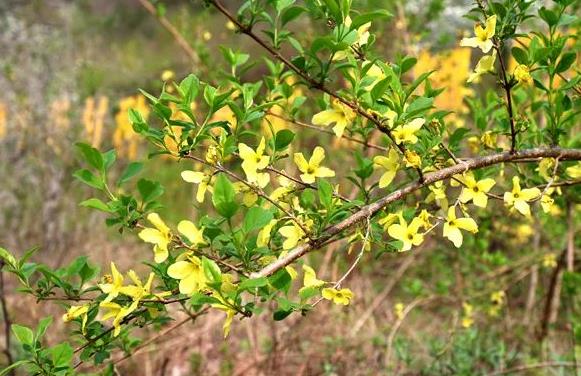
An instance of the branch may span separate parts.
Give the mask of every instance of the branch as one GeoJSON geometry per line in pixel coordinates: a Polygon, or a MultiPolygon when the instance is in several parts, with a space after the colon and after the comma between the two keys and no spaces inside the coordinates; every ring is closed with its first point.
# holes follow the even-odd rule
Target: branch
{"type": "Polygon", "coordinates": [[[553,361],[551,362],[538,363],[532,364],[519,366],[499,371],[497,371],[487,374],[487,376],[494,376],[508,374],[525,371],[533,369],[545,368],[560,367],[574,368],[576,369],[580,367],[573,362],[557,361],[553,361]]]}
{"type": "Polygon", "coordinates": [[[153,16],[157,19],[160,23],[172,36],[177,43],[193,62],[197,63],[199,61],[199,57],[186,40],[183,36],[173,25],[166,17],[160,15],[152,4],[147,0],[138,0],[141,5],[153,16]]]}
{"type": "MultiPolygon", "coordinates": [[[[5,353],[7,360],[7,366],[13,365],[14,360],[10,350],[11,344],[11,332],[10,334],[11,320],[9,314],[5,297],[4,284],[4,275],[2,270],[4,266],[4,262],[3,259],[0,263],[0,303],[2,306],[2,314],[4,321],[5,350],[4,348],[3,352],[5,353]]],[[[10,371],[7,375],[13,375],[15,371],[10,371]]]]}
{"type": "Polygon", "coordinates": [[[441,170],[427,174],[422,182],[416,181],[379,199],[375,202],[364,207],[342,221],[326,229],[320,237],[316,239],[298,246],[292,250],[285,256],[270,264],[258,272],[251,274],[251,278],[256,278],[268,276],[285,267],[309,252],[322,246],[327,240],[369,217],[373,216],[390,204],[401,199],[425,186],[450,178],[457,174],[461,174],[467,171],[507,162],[515,162],[521,159],[530,158],[544,158],[561,156],[561,160],[581,160],[581,149],[541,148],[536,148],[521,151],[496,153],[488,156],[474,158],[441,170]]]}

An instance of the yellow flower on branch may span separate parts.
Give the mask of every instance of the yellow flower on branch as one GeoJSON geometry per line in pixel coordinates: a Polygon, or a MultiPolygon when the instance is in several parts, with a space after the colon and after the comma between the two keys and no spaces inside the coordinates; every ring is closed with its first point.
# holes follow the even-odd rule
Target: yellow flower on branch
{"type": "Polygon", "coordinates": [[[159,293],[152,293],[151,289],[155,273],[150,273],[147,280],[144,285],[141,280],[135,271],[131,270],[128,273],[129,278],[134,282],[134,285],[125,286],[121,288],[121,293],[130,297],[135,301],[140,301],[145,298],[152,295],[161,300],[165,297],[171,295],[171,292],[168,291],[159,293]]]}
{"type": "Polygon", "coordinates": [[[486,208],[488,200],[487,194],[490,190],[496,183],[494,179],[488,178],[477,181],[472,173],[467,173],[464,177],[460,179],[465,186],[460,194],[459,199],[462,203],[466,203],[472,200],[475,206],[486,208]]]}
{"type": "Polygon", "coordinates": [[[278,231],[285,239],[283,243],[283,250],[289,250],[295,247],[306,235],[302,228],[297,224],[293,221],[290,221],[288,225],[281,227],[278,231]]]}
{"type": "Polygon", "coordinates": [[[256,243],[257,247],[267,247],[269,243],[271,235],[272,228],[276,225],[277,221],[276,219],[273,219],[258,232],[256,243]]]}
{"type": "Polygon", "coordinates": [[[242,142],[238,145],[240,157],[243,161],[242,164],[242,168],[244,171],[249,182],[258,184],[262,188],[266,186],[270,180],[270,175],[267,173],[259,173],[258,171],[265,169],[268,165],[270,160],[270,156],[264,154],[266,146],[264,137],[262,137],[258,147],[254,150],[242,142]]]}
{"type": "Polygon", "coordinates": [[[513,73],[518,82],[523,84],[526,85],[530,85],[533,83],[533,79],[530,73],[528,66],[521,64],[515,68],[514,73],[513,73]]]}
{"type": "Polygon", "coordinates": [[[308,162],[307,161],[302,153],[294,153],[294,161],[298,168],[303,173],[299,176],[304,183],[311,184],[315,182],[316,178],[331,177],[335,177],[335,172],[327,167],[322,167],[321,163],[325,157],[325,152],[323,148],[318,145],[314,150],[312,155],[308,162]]]}
{"type": "Polygon", "coordinates": [[[421,118],[416,118],[405,124],[397,127],[391,132],[397,144],[406,143],[415,144],[418,140],[416,134],[421,128],[425,123],[425,119],[421,118]]]}
{"type": "Polygon", "coordinates": [[[180,255],[175,263],[169,266],[167,273],[172,278],[180,280],[179,287],[180,294],[190,295],[195,292],[203,289],[206,285],[206,280],[201,261],[199,258],[190,253],[185,253],[180,255]]]}
{"type": "Polygon", "coordinates": [[[485,74],[494,72],[494,66],[496,59],[496,50],[491,55],[487,55],[482,57],[478,62],[473,72],[469,76],[467,80],[468,83],[475,82],[479,82],[481,76],[485,74]]]}
{"type": "Polygon", "coordinates": [[[423,234],[419,233],[420,226],[422,228],[423,221],[418,218],[414,218],[409,225],[401,214],[399,217],[399,224],[393,224],[389,226],[388,230],[388,234],[393,238],[401,241],[403,245],[401,250],[402,252],[410,250],[414,246],[418,246],[423,242],[424,238],[423,234]]]}
{"type": "Polygon", "coordinates": [[[461,230],[465,230],[474,233],[478,232],[478,227],[476,223],[473,219],[468,217],[462,218],[456,218],[456,207],[452,205],[448,210],[446,221],[443,227],[443,236],[449,239],[458,249],[462,244],[463,240],[463,236],[461,230]]]}
{"type": "Polygon", "coordinates": [[[75,318],[82,317],[82,322],[81,329],[83,334],[86,334],[86,325],[88,318],[88,312],[90,305],[88,304],[78,306],[71,306],[63,316],[62,318],[64,323],[74,320],[75,318]]]}
{"type": "MultiPolygon", "coordinates": [[[[371,26],[371,21],[360,26],[356,31],[357,35],[355,41],[350,46],[362,46],[368,43],[368,40],[370,36],[369,30],[371,26]]],[[[347,58],[349,49],[341,51],[338,51],[334,54],[333,59],[335,61],[342,60],[347,58]]],[[[347,16],[343,23],[345,26],[350,27],[352,23],[350,16],[347,16]]]]}
{"type": "Polygon", "coordinates": [[[123,287],[124,278],[122,274],[118,270],[114,262],[111,262],[110,266],[111,268],[111,274],[104,276],[105,283],[99,284],[98,285],[102,292],[109,295],[104,299],[105,302],[110,301],[117,297],[121,291],[123,287]]]}
{"type": "Polygon", "coordinates": [[[258,199],[258,195],[255,190],[244,182],[238,181],[233,184],[235,192],[238,194],[242,194],[242,201],[245,206],[251,207],[255,204],[258,199]]]}
{"type": "Polygon", "coordinates": [[[333,100],[331,104],[331,108],[318,113],[313,116],[312,121],[313,125],[322,125],[326,126],[335,123],[333,130],[336,136],[340,138],[344,132],[345,128],[352,123],[355,118],[355,112],[350,108],[337,100],[333,100]]]}
{"type": "Polygon", "coordinates": [[[196,199],[198,203],[203,203],[205,198],[205,194],[209,187],[209,183],[212,176],[206,174],[202,172],[196,171],[186,170],[181,172],[181,176],[183,180],[189,183],[198,184],[198,189],[196,195],[196,199]]]}
{"type": "Polygon", "coordinates": [[[548,268],[553,268],[557,267],[558,263],[557,261],[557,257],[555,253],[549,253],[545,255],[544,255],[542,259],[542,263],[543,267],[548,268]]]}
{"type": "Polygon", "coordinates": [[[575,165],[567,168],[566,169],[566,174],[575,179],[581,178],[581,162],[580,162],[575,165]]]}
{"type": "Polygon", "coordinates": [[[441,208],[446,209],[448,208],[448,199],[446,193],[446,186],[443,181],[438,181],[433,184],[429,185],[428,188],[430,190],[430,194],[427,196],[426,201],[428,203],[435,201],[441,208]]]}
{"type": "Polygon", "coordinates": [[[171,241],[172,234],[168,226],[163,221],[157,213],[150,213],[147,217],[148,221],[156,228],[146,228],[140,231],[138,235],[142,240],[148,243],[154,244],[154,259],[156,263],[161,263],[165,261],[169,255],[168,246],[171,241]]]}
{"type": "Polygon", "coordinates": [[[537,198],[541,195],[541,191],[537,188],[521,189],[520,184],[520,180],[518,176],[514,176],[512,180],[513,184],[513,188],[511,192],[504,192],[504,201],[507,206],[512,209],[513,208],[517,210],[520,213],[525,216],[530,216],[531,212],[530,211],[529,201],[533,200],[537,198]]]}
{"type": "Polygon", "coordinates": [[[198,229],[194,223],[190,221],[186,220],[181,220],[178,224],[177,228],[180,233],[185,236],[190,243],[195,246],[201,245],[205,245],[207,244],[204,238],[203,233],[204,228],[198,229]]]}
{"type": "Polygon", "coordinates": [[[302,268],[304,273],[303,282],[303,287],[298,291],[302,291],[308,288],[318,288],[324,285],[326,282],[317,278],[316,273],[312,267],[303,264],[302,268]]]}
{"type": "Polygon", "coordinates": [[[474,323],[474,309],[472,305],[466,302],[462,303],[463,308],[462,327],[466,328],[470,328],[474,323]]]}
{"type": "Polygon", "coordinates": [[[396,317],[398,320],[402,320],[404,317],[404,312],[405,306],[403,303],[399,302],[394,305],[394,313],[396,317]]]}
{"type": "Polygon", "coordinates": [[[382,156],[376,156],[373,160],[376,165],[381,167],[386,170],[380,178],[379,184],[379,188],[384,188],[388,186],[392,182],[395,177],[399,167],[400,162],[398,152],[393,148],[388,152],[388,157],[382,156]]]}
{"type": "Polygon", "coordinates": [[[336,304],[347,305],[349,305],[353,297],[353,292],[349,289],[345,288],[338,290],[335,288],[324,288],[322,291],[322,296],[326,299],[332,301],[336,304]]]}
{"type": "Polygon", "coordinates": [[[484,29],[481,24],[475,24],[474,31],[475,37],[467,38],[463,38],[460,43],[460,46],[465,47],[480,48],[483,53],[488,53],[491,49],[493,47],[493,43],[492,39],[495,34],[496,23],[497,19],[496,15],[487,18],[485,24],[484,29]]]}
{"type": "Polygon", "coordinates": [[[113,333],[114,337],[118,336],[120,332],[121,328],[121,324],[124,319],[133,312],[134,312],[138,305],[139,301],[135,301],[130,305],[126,307],[114,302],[108,302],[102,301],[99,306],[105,309],[106,311],[101,319],[105,321],[113,317],[113,325],[114,329],[113,333]]]}
{"type": "Polygon", "coordinates": [[[421,167],[421,158],[415,151],[411,150],[406,150],[404,156],[405,161],[406,163],[406,167],[419,168],[421,167]]]}

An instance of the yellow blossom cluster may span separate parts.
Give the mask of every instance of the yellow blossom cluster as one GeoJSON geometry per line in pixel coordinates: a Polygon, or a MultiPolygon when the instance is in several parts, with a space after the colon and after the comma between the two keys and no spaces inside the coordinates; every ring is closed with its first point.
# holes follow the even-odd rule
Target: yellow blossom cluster
{"type": "Polygon", "coordinates": [[[86,140],[95,148],[99,148],[103,138],[104,122],[108,112],[109,98],[104,96],[95,97],[91,96],[86,98],[82,115],[82,122],[84,127],[86,140]]]}
{"type": "Polygon", "coordinates": [[[122,98],[119,102],[119,110],[115,116],[115,120],[116,128],[113,134],[113,144],[117,152],[118,156],[131,160],[135,159],[137,155],[140,138],[133,130],[128,114],[129,109],[134,109],[140,113],[144,120],[147,120],[150,110],[146,103],[145,97],[141,95],[135,95],[122,98]]]}

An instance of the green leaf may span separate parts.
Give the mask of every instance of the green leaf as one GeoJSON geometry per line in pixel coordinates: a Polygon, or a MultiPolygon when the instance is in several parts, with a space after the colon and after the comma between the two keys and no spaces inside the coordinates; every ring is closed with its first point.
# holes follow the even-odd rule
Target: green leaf
{"type": "Polygon", "coordinates": [[[273,313],[273,318],[275,321],[279,321],[283,320],[290,315],[293,311],[292,309],[290,310],[278,310],[273,313]]]}
{"type": "Polygon", "coordinates": [[[323,206],[327,209],[329,209],[332,207],[333,191],[333,186],[324,179],[320,179],[318,182],[318,190],[319,200],[323,206]]]}
{"type": "Polygon", "coordinates": [[[11,328],[17,339],[21,344],[26,345],[32,346],[34,341],[34,336],[33,332],[30,328],[16,324],[12,324],[11,328]]]}
{"type": "Polygon", "coordinates": [[[238,209],[238,205],[235,201],[235,191],[232,183],[228,180],[224,174],[219,174],[215,182],[214,187],[214,191],[212,196],[212,200],[214,207],[219,214],[226,218],[230,218],[236,213],[238,209]]]}
{"type": "Polygon", "coordinates": [[[37,340],[41,339],[44,335],[46,331],[51,324],[53,319],[52,316],[48,316],[41,319],[36,329],[35,338],[37,340]]]}
{"type": "Polygon", "coordinates": [[[104,187],[104,183],[103,179],[95,175],[90,171],[86,169],[81,169],[74,172],[73,176],[85,184],[97,189],[102,190],[104,187]]]}
{"type": "Polygon", "coordinates": [[[140,179],[137,184],[138,190],[144,202],[149,202],[155,199],[160,196],[164,193],[164,189],[162,185],[158,182],[152,181],[145,179],[140,179]]]}
{"type": "Polygon", "coordinates": [[[292,21],[298,17],[304,12],[306,11],[306,9],[300,6],[291,6],[293,7],[286,8],[283,12],[280,18],[281,26],[283,26],[292,21]]]}
{"type": "Polygon", "coordinates": [[[123,184],[139,173],[143,170],[143,163],[139,162],[131,162],[125,169],[118,180],[117,185],[119,186],[123,184]]]}
{"type": "Polygon", "coordinates": [[[574,52],[568,52],[564,54],[563,55],[560,60],[556,67],[555,72],[556,73],[561,73],[567,71],[575,61],[576,59],[576,53],[574,52]]]}
{"type": "Polygon", "coordinates": [[[202,257],[202,266],[206,277],[210,282],[217,283],[222,283],[222,274],[220,269],[216,262],[206,257],[202,257]]]}
{"type": "Polygon", "coordinates": [[[77,148],[80,152],[86,162],[91,166],[98,170],[104,170],[104,162],[102,154],[98,150],[87,144],[79,142],[75,144],[77,148]]]}
{"type": "Polygon", "coordinates": [[[275,136],[275,148],[277,151],[281,151],[287,148],[293,140],[295,136],[294,132],[291,132],[293,131],[287,129],[283,129],[283,130],[278,131],[275,136]]]}
{"type": "Polygon", "coordinates": [[[238,291],[242,292],[243,291],[247,291],[262,287],[267,285],[269,280],[265,277],[259,277],[261,278],[247,279],[241,282],[238,286],[238,291]]]}
{"type": "Polygon", "coordinates": [[[559,18],[555,12],[544,7],[542,7],[538,12],[539,16],[551,27],[556,24],[559,20],[559,18]]]}
{"type": "Polygon", "coordinates": [[[199,87],[200,83],[198,78],[195,75],[191,74],[184,78],[179,85],[179,91],[182,96],[185,103],[189,104],[193,102],[199,91],[199,87]]]}
{"type": "Polygon", "coordinates": [[[356,29],[365,24],[381,18],[390,18],[394,15],[388,11],[384,9],[380,9],[369,13],[362,14],[355,17],[352,22],[351,27],[352,29],[356,29]]]}
{"type": "Polygon", "coordinates": [[[51,356],[52,361],[55,367],[64,367],[69,365],[74,355],[73,348],[66,342],[63,343],[60,343],[49,349],[49,352],[51,356]]]}
{"type": "Polygon", "coordinates": [[[0,258],[2,258],[6,263],[14,268],[18,267],[17,266],[17,262],[16,259],[9,251],[4,248],[0,247],[0,258]]]}
{"type": "Polygon", "coordinates": [[[273,218],[272,212],[257,206],[250,208],[244,217],[243,228],[246,233],[258,228],[261,228],[268,224],[273,218]]]}
{"type": "Polygon", "coordinates": [[[375,84],[372,89],[370,93],[373,101],[376,101],[383,96],[383,95],[389,87],[389,86],[391,82],[391,76],[388,76],[375,84]]]}
{"type": "Polygon", "coordinates": [[[116,160],[117,157],[116,152],[114,149],[112,149],[104,153],[102,153],[102,157],[104,162],[104,169],[105,171],[109,170],[116,160]]]}
{"type": "Polygon", "coordinates": [[[287,293],[291,285],[292,279],[289,273],[284,269],[282,269],[277,272],[268,278],[269,282],[275,289],[283,291],[287,293]]]}
{"type": "Polygon", "coordinates": [[[515,59],[519,64],[528,65],[528,55],[526,51],[525,50],[518,47],[513,47],[511,50],[512,54],[515,59]]]}
{"type": "Polygon", "coordinates": [[[90,198],[90,199],[83,201],[79,204],[81,206],[98,210],[109,213],[113,213],[115,211],[108,207],[106,203],[97,198],[90,198]]]}

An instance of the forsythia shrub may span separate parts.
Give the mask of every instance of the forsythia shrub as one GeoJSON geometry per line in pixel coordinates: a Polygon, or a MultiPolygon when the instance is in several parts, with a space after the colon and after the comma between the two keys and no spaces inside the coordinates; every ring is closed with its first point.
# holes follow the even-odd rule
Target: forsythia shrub
{"type": "MultiPolygon", "coordinates": [[[[67,267],[55,270],[28,261],[34,250],[19,259],[1,248],[5,269],[18,277],[24,291],[40,300],[58,297],[69,303],[61,318],[74,329],[72,340],[47,348],[40,341],[51,319],[44,319],[35,330],[14,324],[12,330],[27,356],[10,367],[24,367],[30,374],[71,375],[82,361],[106,365],[108,356],[116,349],[130,349],[128,334],[135,328],[163,324],[171,320],[170,305],[179,305],[193,318],[211,309],[224,312],[224,338],[238,319],[251,319],[269,305],[276,304],[273,320],[283,320],[292,313],[307,314],[322,299],[344,307],[359,299],[344,282],[351,268],[338,281],[319,280],[318,271],[304,262],[303,256],[344,239],[358,254],[355,262],[374,262],[371,253],[412,252],[430,237],[440,236],[459,249],[479,236],[479,218],[487,211],[502,211],[507,217],[536,217],[549,222],[556,209],[570,205],[561,192],[569,190],[568,200],[579,200],[581,141],[579,136],[580,82],[577,47],[564,48],[575,32],[569,26],[580,22],[569,10],[573,0],[558,0],[533,12],[533,1],[507,0],[496,2],[478,1],[466,16],[474,22],[474,34],[461,39],[458,45],[479,57],[471,72],[459,73],[467,85],[457,92],[465,101],[447,97],[446,87],[432,86],[445,79],[430,80],[440,72],[420,71],[415,57],[402,55],[389,63],[375,53],[374,24],[388,20],[392,14],[381,9],[362,14],[351,0],[303,1],[288,0],[244,1],[237,11],[228,9],[218,0],[206,0],[205,4],[223,15],[233,32],[246,35],[268,53],[268,57],[256,57],[224,49],[229,64],[220,82],[207,82],[193,73],[180,80],[170,71],[163,73],[164,88],[159,95],[145,92],[123,101],[116,116],[115,147],[132,160],[136,155],[137,135],[152,144],[152,156],[169,155],[168,162],[184,166],[178,178],[185,187],[193,183],[198,191],[192,201],[199,209],[199,215],[172,223],[159,214],[164,202],[164,187],[151,176],[134,181],[143,168],[143,162],[130,162],[120,176],[111,176],[117,151],[98,151],[105,99],[87,101],[86,126],[90,144],[76,144],[84,165],[74,176],[97,192],[80,205],[107,213],[106,223],[128,236],[138,236],[144,243],[143,261],[150,271],[144,274],[118,269],[113,259],[107,272],[102,273],[83,256],[67,267]],[[300,143],[298,127],[305,124],[345,141],[332,148],[300,143]],[[321,34],[303,42],[293,23],[310,16],[321,34]],[[262,79],[252,83],[243,74],[253,64],[262,64],[269,70],[262,79]],[[497,89],[484,94],[479,84],[487,79],[495,82],[497,89]],[[339,169],[333,160],[351,161],[339,169]],[[518,63],[509,70],[509,55],[518,63]]],[[[499,315],[507,298],[501,289],[489,295],[489,315],[499,315]]],[[[462,301],[461,325],[467,329],[475,323],[475,306],[462,301]]],[[[399,302],[394,313],[400,321],[408,313],[399,302]]],[[[555,254],[544,257],[543,266],[556,267],[555,254]]],[[[112,374],[112,367],[102,367],[103,374],[112,374]]],[[[438,65],[444,70],[448,63],[443,59],[438,65]]]]}

